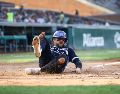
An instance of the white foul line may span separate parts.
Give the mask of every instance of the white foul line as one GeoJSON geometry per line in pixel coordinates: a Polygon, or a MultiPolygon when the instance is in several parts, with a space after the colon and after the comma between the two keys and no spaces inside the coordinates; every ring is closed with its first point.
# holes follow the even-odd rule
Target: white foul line
{"type": "Polygon", "coordinates": [[[112,65],[116,65],[120,64],[120,62],[113,62],[111,63],[103,64],[92,66],[95,67],[102,67],[112,65]]]}

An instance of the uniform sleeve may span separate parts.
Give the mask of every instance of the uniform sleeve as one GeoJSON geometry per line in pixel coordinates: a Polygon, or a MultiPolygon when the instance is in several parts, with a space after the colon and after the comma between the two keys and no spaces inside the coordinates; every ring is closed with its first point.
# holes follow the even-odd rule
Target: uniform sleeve
{"type": "Polygon", "coordinates": [[[51,57],[50,44],[46,38],[44,38],[40,41],[41,49],[42,49],[41,56],[42,59],[46,59],[50,60],[51,58],[51,57]]]}
{"type": "Polygon", "coordinates": [[[76,68],[82,68],[82,64],[81,61],[80,61],[78,56],[77,56],[72,48],[68,48],[68,50],[69,62],[71,62],[75,64],[76,66],[76,68]]]}

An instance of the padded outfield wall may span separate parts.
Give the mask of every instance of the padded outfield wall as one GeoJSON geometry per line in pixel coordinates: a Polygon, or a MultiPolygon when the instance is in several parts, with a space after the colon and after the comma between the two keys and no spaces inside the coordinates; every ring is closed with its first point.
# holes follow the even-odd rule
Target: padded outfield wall
{"type": "Polygon", "coordinates": [[[68,32],[69,40],[69,46],[74,48],[77,49],[86,49],[101,48],[120,48],[120,27],[114,26],[109,26],[107,27],[103,26],[99,27],[95,26],[81,26],[77,27],[69,28],[69,34],[68,32]]]}

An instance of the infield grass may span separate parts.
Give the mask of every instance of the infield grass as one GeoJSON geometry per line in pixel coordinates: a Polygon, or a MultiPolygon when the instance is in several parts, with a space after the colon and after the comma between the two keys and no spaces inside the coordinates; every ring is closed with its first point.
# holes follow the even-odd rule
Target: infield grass
{"type": "MultiPolygon", "coordinates": [[[[101,49],[97,50],[84,50],[76,51],[76,53],[80,58],[80,59],[84,61],[87,60],[106,60],[119,59],[120,61],[120,49],[101,49]]],[[[18,63],[29,62],[33,62],[38,60],[39,59],[35,57],[33,52],[28,52],[24,53],[13,53],[9,54],[11,53],[7,54],[0,54],[0,63],[18,63]]]]}
{"type": "Polygon", "coordinates": [[[76,54],[81,58],[79,59],[86,60],[106,60],[119,59],[120,61],[120,49],[98,49],[100,50],[97,49],[95,50],[86,50],[76,51],[76,54]]]}
{"type": "Polygon", "coordinates": [[[120,94],[120,86],[110,86],[112,85],[108,86],[108,85],[106,86],[32,86],[34,87],[26,86],[0,86],[0,94],[120,94]]]}
{"type": "Polygon", "coordinates": [[[27,52],[25,53],[14,53],[4,54],[0,54],[0,63],[20,63],[33,62],[39,59],[34,56],[34,53],[30,52],[27,52]]]}

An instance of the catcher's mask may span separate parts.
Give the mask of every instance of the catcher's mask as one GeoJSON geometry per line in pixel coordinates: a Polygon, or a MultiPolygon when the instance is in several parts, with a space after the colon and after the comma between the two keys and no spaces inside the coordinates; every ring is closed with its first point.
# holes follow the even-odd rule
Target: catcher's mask
{"type": "Polygon", "coordinates": [[[53,34],[52,40],[53,38],[57,38],[59,40],[64,40],[66,43],[67,41],[66,33],[63,31],[59,30],[57,31],[53,34]]]}

